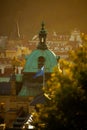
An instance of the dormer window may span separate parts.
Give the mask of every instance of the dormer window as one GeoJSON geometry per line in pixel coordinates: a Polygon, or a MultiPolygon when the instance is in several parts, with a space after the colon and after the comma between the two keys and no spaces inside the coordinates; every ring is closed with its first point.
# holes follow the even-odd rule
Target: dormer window
{"type": "Polygon", "coordinates": [[[43,56],[39,56],[41,57],[38,57],[38,69],[42,69],[40,68],[43,67],[45,63],[45,58],[43,56]]]}

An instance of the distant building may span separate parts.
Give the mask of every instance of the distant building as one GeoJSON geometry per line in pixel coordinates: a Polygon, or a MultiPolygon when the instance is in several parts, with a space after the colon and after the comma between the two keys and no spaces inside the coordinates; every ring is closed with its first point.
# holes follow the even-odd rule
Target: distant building
{"type": "MultiPolygon", "coordinates": [[[[11,127],[18,128],[22,127],[24,120],[26,120],[28,117],[30,112],[32,112],[33,108],[34,107],[30,105],[31,101],[33,100],[35,96],[37,96],[42,93],[42,88],[46,85],[46,81],[50,78],[52,71],[53,73],[53,68],[57,66],[58,68],[58,63],[59,57],[55,55],[53,51],[49,50],[46,41],[47,33],[44,27],[44,23],[42,23],[41,29],[39,33],[39,41],[37,45],[37,48],[30,53],[30,54],[26,56],[26,62],[24,68],[23,68],[19,66],[16,68],[17,67],[16,66],[8,68],[9,69],[6,74],[5,72],[6,66],[5,67],[1,66],[0,83],[0,115],[6,123],[7,127],[11,127]],[[43,66],[44,68],[44,72],[41,76],[34,78],[34,77],[38,71],[40,71],[43,66]],[[17,71],[16,73],[16,69],[17,69],[17,71]],[[44,76],[46,77],[43,77],[44,76]]],[[[37,99],[37,103],[39,102],[37,99]]]]}
{"type": "MultiPolygon", "coordinates": [[[[39,38],[37,34],[33,37],[31,41],[25,40],[15,40],[7,41],[7,37],[1,37],[0,40],[0,118],[2,118],[8,127],[20,127],[24,123],[22,122],[18,123],[19,119],[20,120],[24,121],[29,115],[29,113],[33,110],[33,106],[30,105],[33,100],[34,102],[34,98],[39,96],[38,95],[42,93],[42,88],[45,84],[48,79],[49,79],[54,67],[58,66],[58,62],[59,58],[67,59],[68,61],[69,57],[69,51],[74,50],[79,47],[82,43],[82,39],[81,38],[80,33],[81,32],[76,29],[71,32],[71,34],[61,34],[54,32],[47,37],[47,33],[44,26],[44,23],[42,23],[41,29],[39,33],[39,38]],[[15,57],[19,58],[22,62],[25,55],[26,62],[24,68],[18,64],[17,64],[13,66],[12,63],[12,59],[14,63],[14,57],[15,57]],[[45,68],[45,74],[44,83],[43,80],[43,76],[38,76],[40,77],[34,78],[35,74],[44,66],[45,68]]],[[[38,97],[36,100],[38,100],[35,102],[39,102],[39,101],[38,97]]],[[[40,96],[43,98],[43,95],[40,96]]]]}
{"type": "MultiPolygon", "coordinates": [[[[54,34],[49,34],[47,40],[47,44],[50,50],[52,50],[55,54],[60,56],[60,58],[67,59],[68,59],[69,54],[68,52],[72,50],[74,50],[79,47],[82,43],[82,40],[80,31],[76,29],[75,29],[70,33],[72,34],[61,34],[54,32],[52,33],[54,34]]],[[[29,41],[29,47],[31,50],[35,49],[35,45],[37,45],[38,41],[38,37],[34,37],[36,38],[31,40],[33,41],[29,41]]]]}

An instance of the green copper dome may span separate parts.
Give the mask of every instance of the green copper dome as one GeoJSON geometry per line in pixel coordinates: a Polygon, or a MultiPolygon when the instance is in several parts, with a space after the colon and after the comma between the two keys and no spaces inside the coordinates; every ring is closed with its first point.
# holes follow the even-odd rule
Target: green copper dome
{"type": "Polygon", "coordinates": [[[58,61],[59,57],[56,56],[52,51],[48,49],[46,42],[47,33],[44,27],[44,23],[42,21],[41,29],[39,33],[39,42],[37,46],[36,50],[32,51],[32,53],[31,54],[26,56],[26,62],[24,67],[24,71],[22,72],[24,72],[23,79],[23,85],[21,90],[19,94],[19,96],[35,96],[41,93],[42,91],[43,84],[43,80],[41,76],[40,78],[42,79],[37,79],[39,80],[33,78],[33,74],[37,72],[44,66],[45,70],[46,77],[44,82],[46,82],[47,78],[48,80],[48,75],[49,77],[52,71],[53,73],[53,68],[58,65],[58,61]]]}
{"type": "Polygon", "coordinates": [[[26,57],[26,63],[24,67],[24,72],[37,72],[38,70],[38,63],[39,65],[38,61],[39,57],[43,57],[45,60],[44,64],[45,68],[45,72],[52,72],[54,67],[58,64],[57,62],[57,58],[55,54],[51,51],[47,49],[48,50],[42,50],[36,49],[38,50],[34,50],[30,55],[26,57]]]}
{"type": "Polygon", "coordinates": [[[33,51],[30,55],[26,57],[26,63],[24,68],[24,72],[37,72],[44,64],[45,70],[45,72],[52,72],[54,67],[57,66],[58,62],[57,64],[57,59],[58,59],[54,53],[50,50],[48,48],[46,44],[46,41],[47,33],[44,26],[45,26],[43,22],[42,21],[41,28],[41,29],[39,33],[39,42],[37,46],[37,49],[33,51]]]}

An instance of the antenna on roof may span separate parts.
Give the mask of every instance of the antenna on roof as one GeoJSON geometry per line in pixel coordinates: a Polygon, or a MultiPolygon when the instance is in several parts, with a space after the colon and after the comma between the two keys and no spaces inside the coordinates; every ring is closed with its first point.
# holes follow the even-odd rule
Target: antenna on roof
{"type": "Polygon", "coordinates": [[[17,29],[17,35],[19,39],[21,35],[20,36],[20,32],[19,23],[17,19],[16,23],[17,29]]]}

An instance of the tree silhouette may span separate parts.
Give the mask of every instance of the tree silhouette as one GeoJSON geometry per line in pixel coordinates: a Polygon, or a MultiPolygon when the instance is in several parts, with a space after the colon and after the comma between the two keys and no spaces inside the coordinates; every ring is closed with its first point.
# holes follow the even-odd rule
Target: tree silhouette
{"type": "Polygon", "coordinates": [[[84,44],[78,48],[78,50],[71,52],[70,55],[71,61],[60,60],[60,66],[62,66],[62,70],[61,72],[58,68],[54,68],[54,72],[52,74],[50,79],[47,83],[47,87],[43,88],[44,93],[48,99],[49,100],[46,100],[44,105],[40,105],[36,107],[38,107],[38,111],[34,114],[34,118],[33,125],[35,126],[35,130],[51,130],[60,129],[79,130],[83,130],[87,129],[87,88],[87,43],[84,44]]]}

